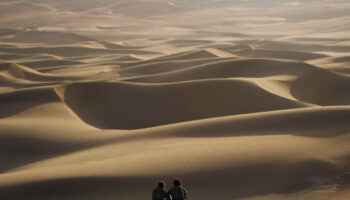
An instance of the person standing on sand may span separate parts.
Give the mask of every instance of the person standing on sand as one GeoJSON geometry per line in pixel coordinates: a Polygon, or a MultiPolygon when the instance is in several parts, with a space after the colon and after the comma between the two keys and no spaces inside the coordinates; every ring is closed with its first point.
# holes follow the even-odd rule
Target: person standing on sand
{"type": "Polygon", "coordinates": [[[171,200],[183,200],[188,199],[188,193],[186,189],[182,186],[181,180],[176,179],[176,180],[173,181],[173,185],[174,185],[168,192],[168,193],[171,198],[171,200]]]}
{"type": "Polygon", "coordinates": [[[166,192],[165,188],[164,190],[165,184],[163,181],[160,181],[158,184],[157,188],[154,189],[152,193],[152,200],[165,200],[170,199],[169,196],[168,192],[166,192]]]}

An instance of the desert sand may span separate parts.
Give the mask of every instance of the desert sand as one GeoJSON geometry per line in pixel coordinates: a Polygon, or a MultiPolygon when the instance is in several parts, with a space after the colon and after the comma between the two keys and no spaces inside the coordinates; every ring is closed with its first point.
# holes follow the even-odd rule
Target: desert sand
{"type": "Polygon", "coordinates": [[[192,0],[125,1],[121,0],[1,0],[0,8],[0,200],[151,200],[151,192],[159,180],[167,181],[169,189],[174,178],[182,178],[192,200],[348,200],[350,196],[350,3],[346,0],[315,0],[311,1],[273,0],[228,1],[192,0]]]}

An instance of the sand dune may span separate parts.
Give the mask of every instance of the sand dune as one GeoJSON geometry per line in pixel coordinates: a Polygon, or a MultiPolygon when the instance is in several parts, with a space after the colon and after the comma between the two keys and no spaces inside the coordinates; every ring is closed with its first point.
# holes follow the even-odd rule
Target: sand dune
{"type": "Polygon", "coordinates": [[[116,200],[142,200],[151,198],[151,192],[159,180],[165,180],[170,188],[173,179],[181,178],[189,192],[190,199],[213,200],[348,200],[350,193],[350,53],[349,22],[350,4],[344,0],[315,0],[311,1],[275,0],[226,1],[190,0],[2,0],[0,6],[0,199],[9,200],[116,200]]]}
{"type": "MultiPolygon", "coordinates": [[[[280,41],[262,41],[260,40],[256,41],[253,40],[248,42],[255,45],[257,45],[261,48],[268,49],[287,50],[306,52],[310,51],[313,52],[331,51],[338,52],[347,52],[350,50],[350,46],[340,45],[329,44],[301,43],[284,42],[280,41]]],[[[239,41],[238,44],[245,43],[248,41],[239,41]]]]}
{"type": "Polygon", "coordinates": [[[3,75],[13,78],[20,79],[22,79],[37,82],[43,82],[56,81],[60,81],[72,79],[78,79],[78,77],[68,76],[63,76],[59,75],[49,74],[42,73],[27,67],[15,64],[12,64],[7,70],[6,72],[3,72],[3,75]]]}
{"type": "Polygon", "coordinates": [[[171,82],[204,79],[221,78],[244,77],[265,77],[279,75],[301,76],[310,73],[314,71],[321,71],[322,69],[305,63],[294,61],[283,60],[269,59],[230,59],[232,60],[219,61],[217,62],[199,65],[184,69],[162,74],[141,77],[130,79],[131,81],[142,82],[149,82],[153,83],[162,82],[171,82]]]}
{"type": "MultiPolygon", "coordinates": [[[[17,169],[2,176],[7,182],[1,182],[2,188],[1,196],[9,198],[21,197],[16,191],[20,190],[38,199],[53,198],[61,198],[65,196],[93,199],[98,198],[101,194],[106,197],[129,198],[130,187],[141,187],[145,184],[149,184],[160,178],[175,177],[180,175],[186,179],[188,185],[202,184],[207,191],[218,187],[224,191],[230,188],[234,191],[226,198],[241,198],[248,197],[252,192],[262,198],[269,193],[274,193],[270,198],[287,198],[287,193],[296,192],[297,197],[304,197],[318,192],[305,193],[301,192],[302,188],[311,188],[325,182],[330,185],[339,184],[336,179],[329,178],[337,174],[343,174],[346,170],[346,164],[338,159],[327,161],[328,157],[350,151],[345,142],[339,142],[343,135],[348,133],[348,121],[340,120],[348,118],[349,110],[346,106],[336,108],[306,109],[238,116],[178,124],[115,135],[116,143],[88,149],[49,160],[28,165],[21,169],[17,169]],[[98,159],[83,166],[78,164],[90,160],[92,155],[98,159]],[[286,124],[283,129],[276,130],[276,123],[286,124]],[[296,136],[280,135],[281,133],[292,134],[301,134],[305,137],[296,136]],[[208,181],[208,177],[219,184],[214,186],[208,181]],[[252,186],[250,182],[257,179],[261,181],[255,182],[258,187],[252,186]],[[132,146],[134,150],[125,151],[126,146],[132,146]],[[266,177],[275,181],[265,184],[266,177]],[[262,126],[260,131],[253,128],[257,125],[262,126]],[[92,175],[95,168],[99,169],[98,174],[92,175]],[[331,151],[324,149],[324,145],[331,147],[331,151]],[[65,192],[59,193],[56,188],[60,188],[65,192]],[[293,174],[307,174],[307,176],[297,176],[293,174]],[[323,125],[318,127],[308,122],[323,125]],[[190,151],[194,146],[199,151],[190,151]],[[253,131],[255,136],[247,137],[253,131]],[[74,187],[78,192],[67,188],[74,187]],[[299,119],[292,124],[290,122],[295,119],[299,119]],[[299,151],[294,151],[297,144],[299,151]],[[157,160],[157,166],[152,162],[157,160]],[[62,172],[68,167],[69,171],[62,172]],[[158,158],[166,156],[163,160],[158,158]],[[63,167],[60,163],[66,163],[63,167]],[[169,153],[174,156],[169,157],[169,153]]],[[[214,198],[215,193],[201,192],[203,188],[189,187],[194,194],[192,198],[214,198]]],[[[142,198],[146,191],[141,190],[134,193],[134,198],[142,198]]]]}
{"type": "Polygon", "coordinates": [[[174,54],[166,56],[159,58],[161,60],[165,60],[163,59],[170,60],[185,60],[198,59],[205,58],[220,57],[220,56],[206,49],[204,50],[195,50],[187,52],[183,52],[176,54],[174,54]]]}
{"type": "Polygon", "coordinates": [[[18,48],[14,48],[0,47],[0,51],[18,54],[37,54],[44,53],[53,54],[58,56],[69,57],[81,56],[90,55],[114,54],[133,54],[131,53],[138,54],[156,54],[153,52],[138,50],[130,49],[132,50],[119,49],[121,50],[112,49],[94,48],[90,48],[75,46],[64,46],[60,47],[58,46],[56,47],[38,47],[18,48]]]}
{"type": "Polygon", "coordinates": [[[114,83],[92,83],[67,85],[64,89],[64,100],[71,109],[86,122],[99,128],[110,129],[134,129],[205,118],[246,113],[302,107],[307,106],[301,103],[292,101],[272,94],[260,88],[252,82],[237,80],[215,80],[211,81],[188,82],[175,84],[160,84],[156,85],[144,84],[114,83]],[[173,115],[167,115],[170,111],[173,115]],[[143,102],[139,102],[141,98],[143,102]]]}
{"type": "Polygon", "coordinates": [[[154,59],[146,61],[136,62],[138,63],[132,63],[131,66],[126,66],[117,72],[119,73],[123,76],[128,76],[147,75],[151,75],[168,72],[180,70],[207,63],[213,63],[224,59],[220,58],[215,58],[217,57],[212,58],[208,57],[210,58],[195,59],[187,60],[169,60],[159,61],[158,59],[154,59]]]}
{"type": "Polygon", "coordinates": [[[78,34],[61,32],[59,31],[45,31],[33,29],[26,30],[10,29],[4,29],[0,30],[0,40],[5,42],[28,43],[42,43],[47,45],[48,44],[52,45],[53,44],[60,45],[76,43],[94,40],[91,38],[89,38],[78,34]],[[27,39],[30,38],[30,40],[27,39]]]}
{"type": "Polygon", "coordinates": [[[295,81],[292,86],[291,91],[294,95],[301,100],[312,103],[320,105],[348,105],[350,102],[349,93],[343,91],[350,91],[350,77],[334,73],[327,71],[320,71],[322,72],[308,74],[295,81]],[[321,89],[315,89],[318,88],[323,88],[321,89]]]}
{"type": "Polygon", "coordinates": [[[320,54],[303,52],[291,51],[276,50],[258,49],[253,49],[249,48],[249,49],[237,51],[233,51],[234,54],[245,57],[258,58],[273,58],[282,59],[297,60],[304,61],[326,57],[328,56],[320,54]]]}

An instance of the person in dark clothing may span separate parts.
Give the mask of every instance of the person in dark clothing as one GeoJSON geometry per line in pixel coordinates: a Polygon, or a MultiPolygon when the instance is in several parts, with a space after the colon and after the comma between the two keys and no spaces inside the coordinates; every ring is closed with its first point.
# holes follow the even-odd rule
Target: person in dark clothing
{"type": "Polygon", "coordinates": [[[169,199],[169,195],[164,188],[165,187],[165,183],[162,181],[161,180],[158,184],[158,187],[153,190],[152,195],[152,200],[165,200],[169,199]]]}
{"type": "Polygon", "coordinates": [[[173,183],[173,187],[168,191],[169,197],[171,197],[171,200],[183,200],[188,199],[188,194],[187,190],[183,187],[180,180],[176,179],[173,183]]]}

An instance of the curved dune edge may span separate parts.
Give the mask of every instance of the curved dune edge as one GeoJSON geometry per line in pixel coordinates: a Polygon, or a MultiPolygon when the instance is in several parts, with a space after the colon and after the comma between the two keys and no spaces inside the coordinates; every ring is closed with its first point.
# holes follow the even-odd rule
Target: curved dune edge
{"type": "Polygon", "coordinates": [[[232,59],[220,61],[198,65],[184,69],[182,69],[171,72],[141,77],[133,78],[128,79],[128,81],[148,83],[176,82],[180,81],[204,79],[215,78],[245,77],[265,77],[277,75],[286,75],[301,76],[306,74],[312,72],[322,71],[323,69],[317,67],[306,63],[295,61],[284,60],[276,59],[232,59]]]}
{"type": "Polygon", "coordinates": [[[55,90],[68,106],[73,111],[84,121],[96,127],[104,129],[137,129],[192,120],[247,113],[261,112],[265,111],[305,107],[310,105],[302,103],[278,96],[268,92],[262,89],[253,82],[242,80],[222,80],[205,80],[179,83],[159,84],[140,84],[121,82],[109,83],[97,82],[69,84],[64,86],[58,86],[55,90]],[[173,115],[168,115],[169,111],[173,115]]]}
{"type": "Polygon", "coordinates": [[[282,199],[287,193],[302,196],[315,194],[322,186],[324,194],[333,194],[335,187],[340,187],[345,183],[338,180],[339,175],[346,177],[348,163],[342,158],[349,155],[350,149],[346,140],[349,129],[349,120],[343,121],[338,119],[350,119],[350,109],[347,105],[341,107],[309,108],[267,112],[209,119],[125,132],[121,134],[112,130],[106,131],[98,131],[103,135],[108,134],[110,143],[73,152],[31,164],[0,175],[1,196],[9,198],[15,197],[20,198],[30,194],[31,198],[43,199],[63,195],[73,200],[78,195],[85,198],[106,198],[109,194],[115,198],[128,198],[129,191],[134,191],[133,198],[139,198],[149,193],[148,188],[141,187],[160,179],[171,180],[171,178],[181,176],[194,194],[193,198],[214,197],[210,191],[218,187],[225,191],[229,190],[234,193],[223,193],[225,198],[246,198],[256,196],[274,195],[282,199]],[[132,190],[133,187],[145,188],[136,191],[132,190]],[[275,130],[276,124],[280,124],[281,129],[275,130]],[[195,186],[201,184],[200,189],[195,186]],[[250,184],[254,180],[255,185],[250,184]],[[207,192],[201,192],[205,188],[207,192]],[[270,180],[267,184],[266,179],[270,180]]]}
{"type": "Polygon", "coordinates": [[[302,101],[324,106],[327,105],[350,105],[350,93],[345,91],[350,91],[350,77],[329,71],[324,70],[317,73],[311,73],[299,78],[292,84],[291,89],[291,94],[296,98],[302,101]]]}
{"type": "Polygon", "coordinates": [[[236,59],[216,62],[194,66],[189,68],[181,69],[175,71],[152,75],[148,75],[124,79],[131,82],[148,83],[158,83],[177,82],[207,79],[232,78],[263,78],[259,83],[262,87],[267,86],[269,91],[290,99],[295,99],[302,102],[318,105],[348,105],[350,101],[349,93],[343,92],[350,90],[350,77],[308,64],[301,62],[270,59],[236,59]],[[265,80],[271,76],[281,80],[281,81],[272,85],[265,80]],[[276,88],[276,84],[285,88],[281,90],[276,88]],[[295,77],[295,79],[291,78],[285,79],[285,75],[295,77]]]}
{"type": "Polygon", "coordinates": [[[174,128],[174,130],[168,132],[176,136],[191,137],[217,137],[246,136],[258,134],[268,135],[281,134],[292,134],[309,137],[331,137],[340,134],[347,134],[350,130],[348,126],[349,120],[345,119],[350,115],[350,106],[331,106],[329,107],[325,107],[303,108],[264,112],[213,118],[180,123],[179,124],[169,125],[139,130],[144,132],[149,130],[151,131],[160,130],[158,131],[174,128]],[[276,124],[278,124],[279,128],[275,128],[276,124]],[[339,130],[338,134],[334,134],[339,130]],[[201,130],[206,130],[202,132],[201,130]]]}
{"type": "Polygon", "coordinates": [[[78,79],[78,77],[63,76],[52,74],[42,73],[28,67],[16,64],[11,64],[11,66],[4,72],[1,73],[10,78],[25,80],[27,81],[40,82],[60,81],[72,79],[78,79]]]}
{"type": "MultiPolygon", "coordinates": [[[[137,63],[130,66],[125,67],[118,71],[122,76],[134,76],[151,75],[175,71],[192,67],[202,64],[204,64],[213,63],[223,59],[223,58],[219,58],[213,57],[215,58],[190,59],[192,60],[161,60],[153,59],[142,62],[137,63]]],[[[233,59],[231,58],[224,58],[226,59],[233,59]]]]}
{"type": "MultiPolygon", "coordinates": [[[[265,141],[264,137],[270,138],[279,137],[289,138],[290,137],[301,140],[314,140],[333,141],[333,138],[341,138],[346,137],[350,130],[348,126],[350,120],[338,120],[350,116],[350,107],[338,106],[336,107],[312,108],[293,109],[282,111],[273,111],[261,113],[247,114],[198,120],[142,129],[125,131],[115,130],[98,130],[81,123],[72,130],[83,131],[67,144],[78,142],[74,145],[88,145],[82,150],[76,150],[77,155],[85,151],[93,151],[100,148],[108,148],[112,146],[123,149],[125,143],[142,143],[146,141],[150,142],[160,140],[177,140],[200,140],[202,139],[210,141],[213,139],[233,141],[242,139],[255,140],[254,138],[260,138],[265,141]],[[90,144],[90,141],[98,142],[93,145],[90,144]],[[280,124],[280,128],[276,129],[276,124],[280,124]],[[84,131],[90,131],[90,133],[84,133],[84,131]],[[94,134],[99,132],[99,135],[94,134]]],[[[26,169],[30,169],[36,166],[42,167],[40,162],[10,170],[10,173],[26,169]]],[[[60,123],[56,124],[59,128],[55,131],[60,131],[60,129],[72,128],[72,122],[73,118],[70,115],[70,120],[63,120],[70,127],[61,127],[60,123]]],[[[7,122],[8,125],[16,123],[21,124],[26,118],[7,122]]],[[[54,109],[61,108],[50,104],[39,109],[47,108],[54,109]]],[[[179,145],[167,145],[167,141],[160,145],[165,148],[173,146],[174,148],[179,145]]],[[[49,159],[48,162],[59,163],[56,159],[49,159]]],[[[79,159],[71,159],[70,162],[80,162],[79,159]]],[[[34,123],[39,123],[39,120],[30,120],[34,123]]],[[[61,157],[69,156],[69,152],[61,157]]],[[[56,135],[60,138],[65,135],[56,135]]],[[[88,153],[87,157],[81,159],[89,159],[88,153]]],[[[217,144],[212,142],[211,145],[217,144]]],[[[68,113],[61,113],[66,115],[68,113]]]]}
{"type": "Polygon", "coordinates": [[[32,0],[0,0],[0,200],[150,200],[150,193],[159,180],[165,180],[168,188],[176,177],[182,179],[192,200],[349,200],[350,192],[350,36],[350,4],[345,0],[156,0],[66,0],[62,1],[32,0]]]}

